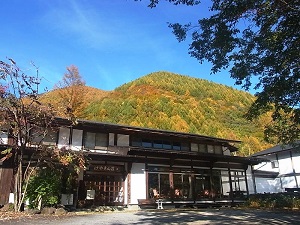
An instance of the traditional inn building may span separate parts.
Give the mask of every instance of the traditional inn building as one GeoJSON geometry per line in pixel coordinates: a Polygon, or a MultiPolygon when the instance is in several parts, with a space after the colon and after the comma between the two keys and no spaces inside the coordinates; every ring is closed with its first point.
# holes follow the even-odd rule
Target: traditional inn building
{"type": "MultiPolygon", "coordinates": [[[[57,118],[57,129],[51,130],[43,141],[43,145],[56,145],[60,148],[69,148],[75,151],[85,151],[88,158],[88,164],[86,169],[80,173],[78,191],[71,196],[71,200],[63,196],[62,202],[66,204],[80,204],[85,206],[94,205],[122,205],[127,206],[140,205],[153,202],[157,199],[162,199],[167,203],[175,205],[186,204],[217,203],[233,203],[248,195],[249,191],[246,171],[248,167],[260,163],[260,159],[234,156],[238,141],[185,133],[112,124],[79,120],[76,125],[71,125],[69,120],[57,118]]],[[[12,189],[9,184],[13,174],[12,163],[4,161],[0,163],[0,205],[8,202],[8,196],[12,189]]],[[[10,142],[6,133],[2,133],[2,150],[10,142]]]]}

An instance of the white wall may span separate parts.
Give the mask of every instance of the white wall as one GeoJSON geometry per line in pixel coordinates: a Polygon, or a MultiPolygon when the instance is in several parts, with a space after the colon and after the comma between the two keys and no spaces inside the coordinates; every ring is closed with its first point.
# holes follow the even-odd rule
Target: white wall
{"type": "Polygon", "coordinates": [[[269,160],[270,160],[270,162],[263,162],[257,165],[253,166],[254,171],[255,170],[258,170],[274,172],[279,172],[279,168],[272,168],[272,164],[271,161],[278,161],[277,160],[276,155],[270,155],[266,156],[259,156],[259,158],[263,158],[269,160]]]}
{"type": "Polygon", "coordinates": [[[286,174],[293,173],[292,162],[289,152],[282,152],[284,153],[279,153],[278,155],[279,171],[280,174],[286,174]]]}
{"type": "Polygon", "coordinates": [[[146,179],[145,168],[145,164],[138,163],[134,163],[132,164],[131,173],[131,182],[130,186],[131,194],[131,200],[130,204],[138,204],[137,198],[138,199],[146,199],[146,179]]]}
{"type": "Polygon", "coordinates": [[[295,188],[297,187],[295,179],[295,176],[289,176],[287,177],[281,177],[280,180],[281,178],[282,187],[283,189],[288,188],[295,188]]]}
{"type": "Polygon", "coordinates": [[[285,190],[281,189],[280,179],[278,178],[273,179],[271,178],[262,178],[256,177],[255,180],[256,185],[256,189],[257,193],[272,193],[281,192],[285,190]]]}
{"type": "Polygon", "coordinates": [[[247,168],[246,173],[248,188],[249,194],[254,194],[255,192],[254,183],[252,173],[251,166],[248,166],[248,170],[247,168]]]}
{"type": "Polygon", "coordinates": [[[300,153],[292,153],[293,158],[290,157],[290,151],[284,152],[279,152],[277,155],[277,159],[275,154],[265,156],[263,157],[271,161],[278,159],[278,168],[272,168],[271,162],[263,163],[254,166],[254,169],[258,170],[267,171],[277,172],[279,173],[278,177],[273,179],[271,178],[262,178],[256,177],[255,180],[256,185],[257,193],[272,192],[270,193],[279,192],[284,192],[286,188],[297,188],[296,178],[299,186],[300,177],[295,178],[293,169],[293,165],[296,173],[300,173],[300,153]]]}
{"type": "Polygon", "coordinates": [[[296,173],[300,173],[300,155],[298,152],[297,154],[293,154],[293,158],[292,159],[294,167],[296,173]]]}

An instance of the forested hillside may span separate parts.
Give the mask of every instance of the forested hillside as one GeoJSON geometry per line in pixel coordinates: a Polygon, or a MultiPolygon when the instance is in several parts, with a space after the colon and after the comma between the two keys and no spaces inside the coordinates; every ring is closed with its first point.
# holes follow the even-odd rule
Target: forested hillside
{"type": "Polygon", "coordinates": [[[157,72],[145,76],[117,88],[113,91],[108,93],[99,99],[91,99],[85,110],[85,119],[122,124],[160,129],[194,133],[205,135],[241,140],[243,143],[240,147],[240,155],[248,155],[271,146],[263,141],[263,126],[268,120],[267,116],[256,121],[247,121],[243,116],[254,99],[251,94],[205,80],[175,74],[167,72],[157,72]]]}

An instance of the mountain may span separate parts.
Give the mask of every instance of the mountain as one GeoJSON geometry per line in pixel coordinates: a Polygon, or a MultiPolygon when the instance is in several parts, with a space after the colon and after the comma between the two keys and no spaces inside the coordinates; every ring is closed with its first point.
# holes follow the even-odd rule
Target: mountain
{"type": "Polygon", "coordinates": [[[244,118],[244,115],[255,98],[253,95],[224,85],[218,84],[205,80],[181,75],[168,72],[155,72],[123,85],[110,92],[104,92],[97,98],[98,93],[90,94],[94,97],[88,99],[84,114],[84,119],[136,126],[193,133],[224,138],[240,140],[243,142],[239,147],[239,155],[248,155],[271,146],[263,141],[263,128],[269,119],[268,117],[263,117],[255,121],[249,121],[244,118]]]}

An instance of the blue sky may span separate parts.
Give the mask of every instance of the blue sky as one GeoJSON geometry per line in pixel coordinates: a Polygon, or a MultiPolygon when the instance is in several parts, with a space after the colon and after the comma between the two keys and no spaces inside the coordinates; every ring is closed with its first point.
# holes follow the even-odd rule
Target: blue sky
{"type": "Polygon", "coordinates": [[[1,24],[0,47],[0,60],[4,60],[8,57],[13,58],[26,73],[34,73],[31,62],[38,66],[43,85],[51,89],[62,77],[66,70],[66,67],[72,64],[77,66],[87,85],[105,90],[110,90],[150,73],[158,71],[168,71],[184,75],[210,80],[240,89],[239,85],[234,87],[234,80],[230,78],[227,72],[223,71],[214,75],[210,75],[210,67],[208,63],[201,64],[195,59],[188,56],[188,42],[178,43],[166,22],[195,22],[200,18],[207,15],[208,0],[203,0],[202,5],[190,7],[184,6],[175,6],[163,1],[155,8],[151,9],[147,7],[148,0],[139,1],[129,0],[12,0],[1,2],[0,12],[1,24]]]}

